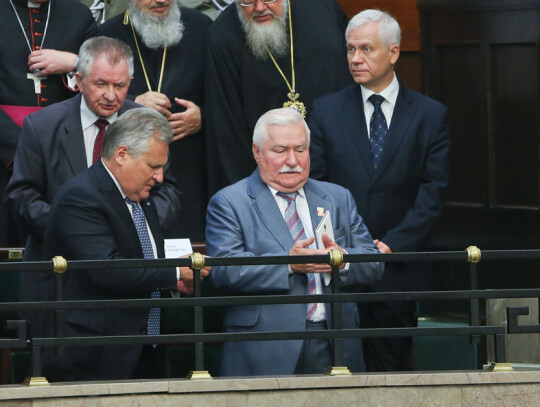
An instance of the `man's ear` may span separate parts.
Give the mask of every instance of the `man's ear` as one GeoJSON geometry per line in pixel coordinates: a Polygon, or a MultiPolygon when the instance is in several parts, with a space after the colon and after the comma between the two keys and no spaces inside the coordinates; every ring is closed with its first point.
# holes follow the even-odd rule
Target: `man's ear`
{"type": "Polygon", "coordinates": [[[395,44],[394,44],[390,46],[391,62],[392,65],[394,65],[397,61],[399,57],[400,53],[400,49],[399,45],[395,44]]]}
{"type": "Polygon", "coordinates": [[[255,159],[258,165],[259,161],[259,150],[258,146],[254,143],[252,145],[252,151],[255,159]]]}
{"type": "Polygon", "coordinates": [[[115,158],[115,162],[120,166],[124,164],[127,159],[129,155],[129,151],[127,147],[128,146],[121,145],[116,149],[114,157],[115,158]]]}

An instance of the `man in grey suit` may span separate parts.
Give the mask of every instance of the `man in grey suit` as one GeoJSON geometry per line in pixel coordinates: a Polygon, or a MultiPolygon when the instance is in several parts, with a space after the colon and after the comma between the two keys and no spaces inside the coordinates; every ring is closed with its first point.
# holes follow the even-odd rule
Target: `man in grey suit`
{"type": "MultiPolygon", "coordinates": [[[[42,246],[44,229],[48,218],[51,203],[59,188],[67,181],[88,168],[100,158],[102,141],[106,126],[114,121],[122,113],[139,105],[125,100],[133,73],[133,56],[130,47],[118,40],[104,37],[96,37],[85,41],[80,50],[77,80],[81,94],[65,101],[54,104],[28,116],[25,120],[15,158],[13,175],[6,191],[6,199],[17,219],[29,234],[25,248],[24,261],[42,260],[42,246]]],[[[54,280],[51,274],[23,272],[21,276],[21,301],[42,301],[54,299],[54,280]]],[[[172,177],[166,175],[163,183],[152,190],[162,228],[173,216],[180,206],[176,183],[172,177]]],[[[35,312],[24,315],[29,323],[30,336],[43,336],[44,314],[35,312]]]]}
{"type": "MultiPolygon", "coordinates": [[[[250,176],[218,192],[210,201],[207,212],[206,244],[208,254],[216,257],[325,254],[332,248],[348,253],[378,253],[377,249],[355,206],[352,196],[348,190],[336,185],[308,179],[310,167],[309,148],[309,130],[301,114],[292,109],[275,109],[264,114],[255,125],[252,150],[258,167],[250,176]],[[316,248],[314,241],[314,231],[322,216],[327,210],[330,214],[334,230],[335,242],[323,234],[324,247],[316,248]]],[[[250,375],[271,375],[323,373],[333,362],[331,340],[312,340],[261,341],[253,342],[228,342],[224,347],[221,374],[227,376],[250,375]]],[[[320,277],[331,271],[328,264],[292,264],[283,265],[214,267],[211,280],[216,288],[230,294],[278,293],[283,294],[314,294],[329,293],[328,279],[320,277]]],[[[309,304],[263,305],[229,307],[225,312],[225,326],[228,332],[300,331],[306,329],[326,329],[331,323],[329,305],[315,303],[309,304]]],[[[378,280],[383,275],[383,265],[379,263],[357,263],[342,267],[340,275],[342,285],[352,288],[378,280]]],[[[352,371],[364,370],[360,339],[346,339],[344,343],[344,362],[352,371]]],[[[343,328],[357,328],[359,324],[354,303],[344,303],[342,324],[343,328]]]]}

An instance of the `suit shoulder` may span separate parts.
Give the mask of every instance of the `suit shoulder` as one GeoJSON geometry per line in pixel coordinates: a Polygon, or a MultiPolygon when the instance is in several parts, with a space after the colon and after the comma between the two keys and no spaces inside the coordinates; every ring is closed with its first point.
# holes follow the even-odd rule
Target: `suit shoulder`
{"type": "Polygon", "coordinates": [[[124,109],[126,110],[138,108],[140,108],[145,107],[129,99],[125,99],[123,106],[124,109]]]}
{"type": "Polygon", "coordinates": [[[423,106],[434,109],[440,109],[447,110],[446,106],[434,99],[421,93],[403,86],[402,85],[402,89],[404,96],[423,106]]]}
{"type": "Polygon", "coordinates": [[[228,201],[232,199],[237,199],[238,197],[247,196],[248,182],[248,177],[222,189],[215,194],[212,200],[216,197],[221,197],[228,201]]]}
{"type": "Polygon", "coordinates": [[[49,124],[62,120],[71,113],[76,103],[76,96],[71,98],[60,102],[55,103],[29,115],[28,119],[34,122],[38,122],[45,121],[49,124]]]}
{"type": "Polygon", "coordinates": [[[350,94],[354,89],[354,88],[358,86],[357,84],[352,84],[336,92],[331,93],[320,97],[315,100],[314,104],[317,104],[321,106],[333,106],[337,103],[348,98],[350,94]]]}

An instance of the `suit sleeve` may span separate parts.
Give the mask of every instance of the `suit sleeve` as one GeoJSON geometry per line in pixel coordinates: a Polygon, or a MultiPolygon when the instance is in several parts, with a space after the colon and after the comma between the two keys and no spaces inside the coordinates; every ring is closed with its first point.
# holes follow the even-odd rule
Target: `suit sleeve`
{"type": "MultiPolygon", "coordinates": [[[[98,260],[123,258],[121,252],[126,253],[127,246],[133,254],[131,258],[137,258],[135,244],[140,244],[138,240],[134,239],[127,225],[123,225],[115,212],[111,210],[111,203],[95,197],[92,193],[79,188],[73,189],[64,194],[62,190],[55,199],[45,233],[44,254],[48,258],[60,254],[71,260],[98,260]]],[[[122,292],[146,292],[156,289],[176,289],[176,270],[172,268],[157,268],[107,269],[98,266],[89,270],[72,272],[82,272],[95,284],[106,290],[112,290],[122,292]]]]}
{"type": "Polygon", "coordinates": [[[394,251],[399,252],[420,250],[425,243],[444,208],[447,194],[449,149],[450,143],[450,129],[447,109],[443,107],[439,110],[437,119],[433,121],[433,126],[425,160],[423,166],[423,171],[420,186],[413,205],[406,213],[401,222],[387,232],[380,240],[386,244],[394,251]]]}
{"type": "Polygon", "coordinates": [[[47,198],[47,174],[44,166],[43,157],[36,130],[30,116],[24,122],[20,140],[15,156],[13,174],[6,190],[6,202],[10,205],[12,212],[27,231],[41,240],[43,235],[50,208],[47,198]]]}
{"type": "MultiPolygon", "coordinates": [[[[265,256],[283,256],[288,255],[288,251],[273,253],[254,253],[246,250],[244,231],[239,218],[242,214],[238,213],[224,196],[218,193],[211,200],[208,206],[207,213],[206,245],[208,255],[216,257],[253,257],[258,255],[265,256]]],[[[239,293],[243,294],[267,292],[287,292],[289,288],[289,272],[288,265],[269,265],[259,266],[248,265],[244,266],[219,266],[213,267],[210,276],[212,284],[218,289],[230,293],[239,293]]]]}
{"type": "MultiPolygon", "coordinates": [[[[348,254],[381,254],[374,244],[372,237],[358,212],[357,208],[351,193],[347,189],[346,207],[350,228],[350,238],[349,247],[343,247],[348,254]]],[[[384,270],[384,263],[378,262],[362,262],[360,263],[350,263],[348,272],[346,278],[342,280],[345,285],[353,287],[361,285],[362,286],[368,285],[374,283],[382,278],[384,270]]],[[[338,236],[339,236],[339,230],[335,232],[336,243],[340,244],[338,236]]]]}
{"type": "Polygon", "coordinates": [[[308,124],[310,131],[310,159],[311,163],[310,172],[310,177],[314,179],[327,181],[327,173],[326,144],[320,116],[319,100],[315,99],[313,107],[313,110],[310,116],[308,124]]]}

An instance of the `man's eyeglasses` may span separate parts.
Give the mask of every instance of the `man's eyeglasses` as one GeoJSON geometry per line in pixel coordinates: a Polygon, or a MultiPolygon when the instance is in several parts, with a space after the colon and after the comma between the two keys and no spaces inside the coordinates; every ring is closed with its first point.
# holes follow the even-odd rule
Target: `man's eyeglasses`
{"type": "MultiPolygon", "coordinates": [[[[257,1],[258,0],[242,0],[238,3],[243,7],[250,7],[254,6],[257,1]]],[[[276,2],[278,0],[260,0],[265,4],[271,4],[276,2]]]]}

